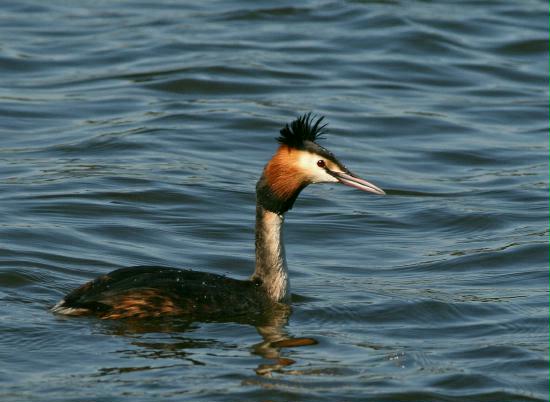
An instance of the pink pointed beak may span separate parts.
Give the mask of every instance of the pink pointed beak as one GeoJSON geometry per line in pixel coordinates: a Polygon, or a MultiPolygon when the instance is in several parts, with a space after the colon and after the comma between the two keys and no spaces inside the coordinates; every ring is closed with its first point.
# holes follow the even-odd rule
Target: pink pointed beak
{"type": "Polygon", "coordinates": [[[358,189],[364,191],[382,195],[386,194],[382,189],[371,183],[355,176],[349,171],[347,173],[341,172],[335,172],[331,171],[330,173],[341,183],[358,189]]]}

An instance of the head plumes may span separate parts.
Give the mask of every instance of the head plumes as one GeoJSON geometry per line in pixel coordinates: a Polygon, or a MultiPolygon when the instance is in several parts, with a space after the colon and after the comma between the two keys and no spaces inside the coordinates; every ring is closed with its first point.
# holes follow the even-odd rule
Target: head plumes
{"type": "Polygon", "coordinates": [[[309,113],[301,116],[287,125],[280,131],[280,135],[277,139],[281,145],[266,165],[256,187],[258,205],[266,210],[280,214],[287,212],[291,208],[302,189],[311,184],[322,183],[341,183],[361,190],[379,194],[384,194],[383,190],[351,173],[330,151],[322,147],[316,142],[324,132],[326,126],[323,122],[324,118],[309,113]]]}
{"type": "Polygon", "coordinates": [[[278,142],[285,145],[296,148],[303,148],[305,140],[313,142],[320,138],[321,135],[325,133],[326,124],[321,124],[324,119],[324,116],[318,117],[310,112],[299,117],[279,131],[281,135],[277,138],[278,142]]]}

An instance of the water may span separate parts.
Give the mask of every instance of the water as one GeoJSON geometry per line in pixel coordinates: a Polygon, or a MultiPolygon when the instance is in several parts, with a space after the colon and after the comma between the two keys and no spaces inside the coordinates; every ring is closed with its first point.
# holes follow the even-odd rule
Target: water
{"type": "Polygon", "coordinates": [[[0,7],[0,300],[0,400],[11,401],[541,401],[548,398],[548,3],[543,1],[307,1],[303,2],[41,1],[3,1],[0,7]],[[386,197],[373,196],[342,186],[323,185],[306,189],[286,219],[286,240],[294,300],[292,314],[269,329],[241,323],[115,323],[86,318],[56,318],[47,309],[69,290],[98,275],[122,266],[149,264],[194,268],[244,278],[253,270],[254,185],[265,162],[275,150],[274,138],[284,123],[309,110],[326,115],[331,129],[323,143],[354,171],[388,191],[386,197]],[[288,338],[311,338],[318,344],[306,346],[283,344],[288,338]]]}

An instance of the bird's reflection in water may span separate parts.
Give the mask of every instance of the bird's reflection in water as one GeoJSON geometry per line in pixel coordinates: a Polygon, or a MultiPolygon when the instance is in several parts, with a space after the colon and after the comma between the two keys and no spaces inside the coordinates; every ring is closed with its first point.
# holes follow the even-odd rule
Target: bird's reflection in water
{"type": "Polygon", "coordinates": [[[255,326],[263,341],[253,346],[253,353],[271,361],[270,363],[260,364],[256,369],[257,375],[269,375],[273,372],[281,372],[287,366],[294,364],[294,360],[285,357],[281,355],[282,349],[293,347],[313,345],[317,344],[316,340],[312,338],[299,337],[292,337],[286,332],[285,327],[288,322],[291,310],[288,305],[281,305],[271,311],[267,320],[255,326]]]}
{"type": "MultiPolygon", "coordinates": [[[[172,358],[181,359],[194,365],[203,365],[206,364],[191,357],[193,353],[189,350],[206,347],[216,349],[218,343],[212,339],[198,339],[184,336],[185,334],[195,330],[200,326],[200,320],[171,319],[102,321],[102,331],[110,334],[134,338],[131,344],[139,348],[131,351],[132,355],[152,359],[172,358]],[[168,339],[147,339],[146,334],[167,334],[168,339]]],[[[261,337],[263,341],[250,346],[252,353],[269,361],[260,363],[255,369],[256,375],[267,376],[274,372],[284,372],[285,368],[295,363],[292,359],[284,357],[283,352],[284,348],[291,348],[318,344],[315,339],[306,337],[291,337],[285,329],[292,309],[287,305],[278,305],[260,315],[250,316],[224,317],[208,320],[207,323],[231,323],[253,325],[261,337]]]]}

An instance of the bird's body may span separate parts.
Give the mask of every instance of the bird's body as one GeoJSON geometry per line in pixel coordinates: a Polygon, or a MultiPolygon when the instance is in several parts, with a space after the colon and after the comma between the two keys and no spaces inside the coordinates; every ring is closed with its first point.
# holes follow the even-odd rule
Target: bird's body
{"type": "Polygon", "coordinates": [[[144,266],[119,269],[85,284],[70,293],[52,308],[55,313],[69,315],[95,315],[104,319],[135,318],[146,318],[168,316],[183,316],[193,319],[210,319],[247,314],[260,314],[276,303],[290,303],[290,287],[283,238],[284,213],[290,209],[303,188],[312,183],[338,182],[370,192],[384,194],[381,189],[353,175],[328,151],[315,142],[325,126],[321,125],[322,117],[313,123],[309,114],[299,118],[281,130],[279,149],[267,164],[256,188],[257,199],[256,216],[256,269],[249,280],[238,280],[211,273],[163,267],[144,266]]]}
{"type": "Polygon", "coordinates": [[[163,267],[147,266],[138,266],[119,269],[98,278],[78,288],[65,297],[60,306],[54,307],[54,311],[69,315],[84,315],[93,314],[105,319],[136,318],[150,318],[171,315],[185,316],[191,318],[233,316],[244,314],[258,314],[269,307],[270,302],[258,285],[250,280],[239,280],[211,273],[163,267]]]}

